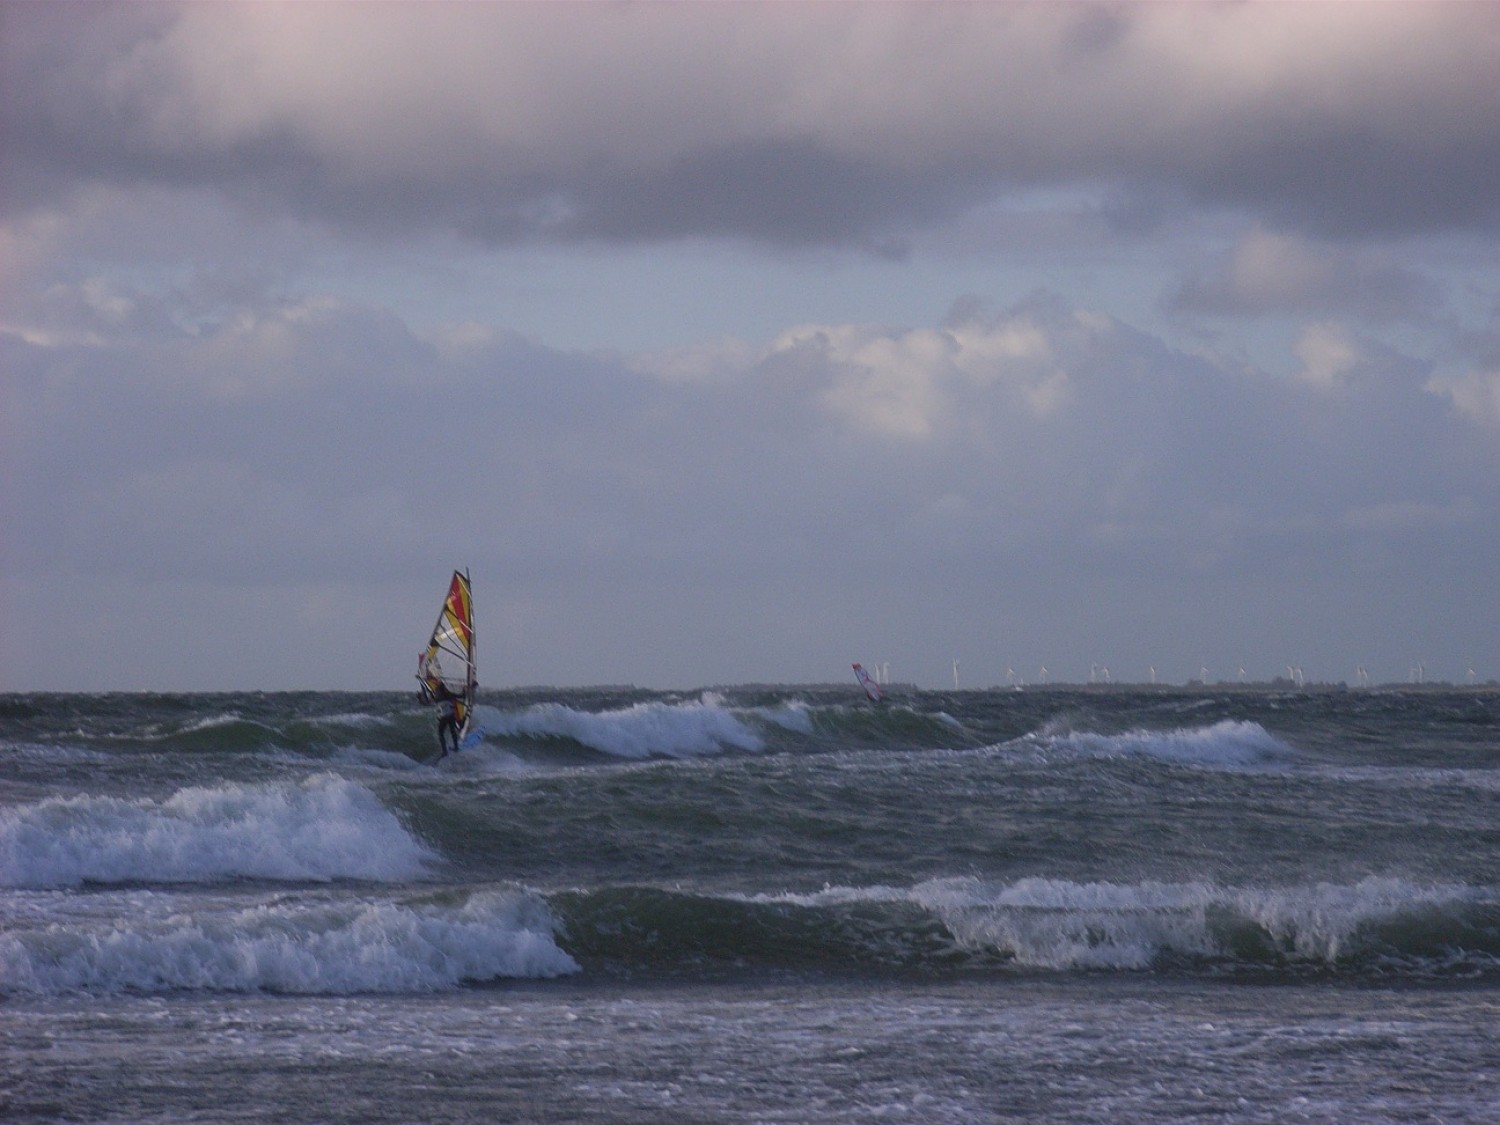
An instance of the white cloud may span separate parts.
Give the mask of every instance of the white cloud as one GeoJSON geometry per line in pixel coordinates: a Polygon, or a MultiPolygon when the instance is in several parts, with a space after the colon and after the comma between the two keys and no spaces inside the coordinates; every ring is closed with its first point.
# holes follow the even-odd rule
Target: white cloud
{"type": "Polygon", "coordinates": [[[1222,315],[1251,316],[1346,312],[1377,322],[1416,318],[1430,314],[1438,303],[1438,288],[1430,278],[1378,256],[1299,237],[1257,229],[1243,235],[1230,253],[1209,272],[1192,276],[1171,299],[1172,306],[1181,311],[1222,315]]]}
{"type": "Polygon", "coordinates": [[[1486,426],[1500,426],[1500,371],[1488,372],[1473,372],[1460,376],[1437,376],[1429,381],[1427,389],[1450,400],[1459,413],[1486,426]]]}
{"type": "Polygon", "coordinates": [[[1302,383],[1327,392],[1340,385],[1358,366],[1360,359],[1358,347],[1343,327],[1334,323],[1320,322],[1306,325],[1293,348],[1303,365],[1297,377],[1302,383]]]}
{"type": "MultiPolygon", "coordinates": [[[[893,331],[876,326],[834,325],[804,326],[782,335],[772,346],[763,362],[772,362],[780,353],[810,353],[829,373],[830,382],[820,395],[823,407],[831,414],[870,434],[917,442],[952,439],[961,430],[984,441],[980,431],[995,409],[1040,417],[1063,410],[1069,398],[1069,375],[1057,362],[1046,332],[1025,314],[988,323],[971,320],[939,327],[893,331]],[[982,403],[979,416],[970,412],[982,403]]],[[[1108,328],[1108,322],[1095,322],[1094,328],[1108,328]]]]}

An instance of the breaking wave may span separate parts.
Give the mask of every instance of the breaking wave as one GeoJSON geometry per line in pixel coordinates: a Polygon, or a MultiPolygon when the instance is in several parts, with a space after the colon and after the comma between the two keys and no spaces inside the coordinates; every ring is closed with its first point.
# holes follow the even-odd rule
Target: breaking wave
{"type": "Polygon", "coordinates": [[[1043,878],[994,884],[971,878],[934,879],[909,887],[828,888],[818,893],[720,897],[648,888],[618,888],[554,900],[566,923],[567,947],[584,962],[692,971],[708,965],[849,972],[1096,971],[1226,972],[1309,971],[1417,977],[1500,972],[1500,891],[1461,885],[1421,885],[1398,879],[1371,878],[1352,885],[1320,884],[1279,888],[1235,888],[1206,883],[1081,883],[1043,878]]]}
{"type": "Polygon", "coordinates": [[[462,896],[434,896],[425,900],[291,903],[279,901],[228,909],[182,911],[171,896],[136,895],[127,917],[52,925],[0,935],[0,976],[6,991],[25,993],[214,991],[326,994],[435,992],[468,983],[510,978],[550,978],[578,971],[577,963],[555,944],[552,913],[537,896],[517,891],[485,891],[462,896]]]}
{"type": "Polygon", "coordinates": [[[1086,883],[1036,878],[996,885],[968,878],[926,882],[900,895],[940,918],[962,948],[998,952],[1025,966],[1046,969],[1145,969],[1179,962],[1241,967],[1365,967],[1421,964],[1434,970],[1477,958],[1489,967],[1500,967],[1500,944],[1492,927],[1500,915],[1500,897],[1492,890],[1459,885],[1424,885],[1393,878],[1369,878],[1352,885],[1323,883],[1279,888],[1236,888],[1207,883],[1086,883]]]}
{"type": "Polygon", "coordinates": [[[325,772],[300,782],[184,788],[163,801],[92,796],[50,799],[0,812],[0,885],[19,888],[70,887],[86,883],[176,883],[241,878],[311,881],[350,879],[396,881],[420,876],[434,857],[367,788],[325,772]]]}
{"type": "MultiPolygon", "coordinates": [[[[761,751],[766,743],[741,714],[724,706],[722,698],[708,692],[696,702],[645,702],[617,710],[590,712],[555,703],[537,704],[515,713],[480,707],[477,712],[483,736],[569,740],[599,752],[620,758],[685,757],[716,753],[728,748],[744,751],[761,751]]],[[[795,730],[795,711],[786,711],[779,724],[795,730]]]]}
{"type": "Polygon", "coordinates": [[[1257,722],[1224,719],[1209,726],[1182,728],[1161,731],[1140,729],[1121,733],[1105,734],[1044,729],[1032,738],[1063,751],[1092,757],[1145,756],[1179,763],[1213,766],[1246,766],[1290,759],[1296,753],[1289,745],[1271,734],[1257,722]]]}

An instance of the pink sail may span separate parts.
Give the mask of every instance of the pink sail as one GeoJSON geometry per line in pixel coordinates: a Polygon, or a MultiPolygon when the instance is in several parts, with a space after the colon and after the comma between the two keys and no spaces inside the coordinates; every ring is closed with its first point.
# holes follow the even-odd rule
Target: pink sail
{"type": "Polygon", "coordinates": [[[869,699],[874,702],[880,702],[883,697],[879,685],[869,676],[860,663],[854,662],[852,667],[856,677],[869,699]]]}

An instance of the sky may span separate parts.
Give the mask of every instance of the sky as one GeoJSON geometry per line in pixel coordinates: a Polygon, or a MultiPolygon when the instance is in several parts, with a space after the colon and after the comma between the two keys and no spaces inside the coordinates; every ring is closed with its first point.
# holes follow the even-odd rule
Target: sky
{"type": "Polygon", "coordinates": [[[407,689],[453,568],[472,573],[481,686],[627,684],[684,691],[723,683],[848,681],[855,659],[925,687],[964,686],[1089,680],[1489,681],[1500,677],[1500,11],[1494,3],[960,4],[0,3],[0,691],[407,689]]]}

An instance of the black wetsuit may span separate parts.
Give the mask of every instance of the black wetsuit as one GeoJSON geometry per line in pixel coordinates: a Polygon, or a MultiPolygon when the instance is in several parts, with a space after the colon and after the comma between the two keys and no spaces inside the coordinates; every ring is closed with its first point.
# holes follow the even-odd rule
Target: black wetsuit
{"type": "Polygon", "coordinates": [[[445,704],[438,720],[438,734],[442,757],[449,753],[449,741],[451,736],[452,752],[456,753],[460,749],[459,736],[459,726],[457,716],[457,703],[463,698],[452,693],[440,680],[435,687],[428,687],[425,682],[418,696],[422,702],[445,704]]]}
{"type": "Polygon", "coordinates": [[[443,757],[449,752],[445,735],[451,736],[452,752],[457,753],[460,747],[458,722],[456,715],[456,708],[452,703],[440,713],[438,730],[440,744],[443,748],[443,757]]]}

